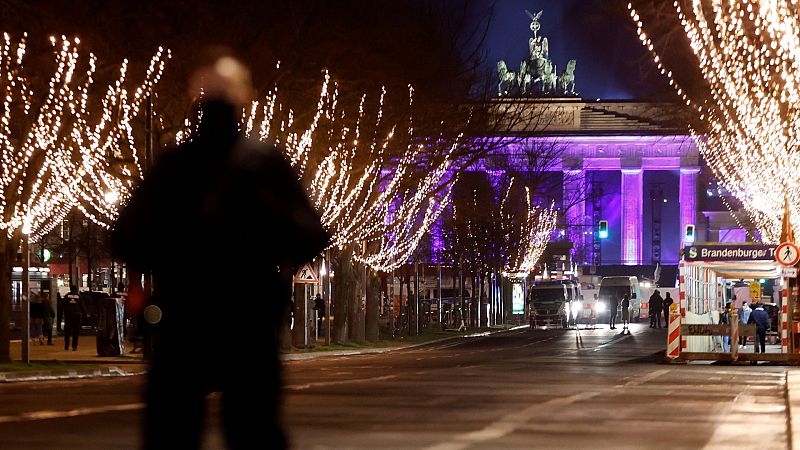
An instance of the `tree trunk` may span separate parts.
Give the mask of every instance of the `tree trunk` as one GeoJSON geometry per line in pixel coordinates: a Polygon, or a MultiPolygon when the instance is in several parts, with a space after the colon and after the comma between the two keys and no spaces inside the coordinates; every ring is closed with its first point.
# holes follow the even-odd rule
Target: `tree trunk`
{"type": "Polygon", "coordinates": [[[365,342],[365,323],[366,297],[365,288],[366,284],[365,275],[365,269],[363,265],[353,261],[353,274],[355,287],[352,298],[349,304],[350,308],[348,315],[349,320],[348,325],[348,332],[350,339],[354,342],[361,344],[365,342]]]}
{"type": "Polygon", "coordinates": [[[379,315],[381,287],[380,278],[374,272],[370,271],[368,273],[367,289],[365,329],[366,340],[369,342],[376,342],[379,338],[379,326],[378,321],[379,315]]]}
{"type": "Polygon", "coordinates": [[[332,291],[333,289],[332,302],[333,316],[332,341],[336,343],[348,342],[348,320],[349,308],[348,304],[355,301],[356,294],[355,289],[356,288],[353,270],[352,254],[349,248],[343,249],[332,253],[332,258],[334,277],[332,281],[332,291]]]}
{"type": "Polygon", "coordinates": [[[12,361],[10,351],[10,341],[11,337],[10,328],[12,304],[11,287],[11,274],[13,262],[16,258],[16,253],[18,242],[14,239],[9,238],[4,231],[0,235],[0,363],[9,363],[12,361]]]}
{"type": "Polygon", "coordinates": [[[406,313],[407,331],[408,331],[407,336],[412,336],[414,328],[412,328],[412,321],[415,320],[413,301],[414,294],[412,290],[411,283],[411,276],[410,274],[406,277],[407,289],[407,293],[408,293],[406,302],[407,308],[406,307],[407,315],[406,313]]]}

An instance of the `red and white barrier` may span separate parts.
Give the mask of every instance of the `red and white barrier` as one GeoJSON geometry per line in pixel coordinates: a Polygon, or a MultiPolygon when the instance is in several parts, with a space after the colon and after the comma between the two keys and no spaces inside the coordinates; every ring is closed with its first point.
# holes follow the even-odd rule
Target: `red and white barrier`
{"type": "Polygon", "coordinates": [[[781,348],[782,353],[788,353],[788,283],[788,279],[784,277],[783,281],[782,292],[783,305],[782,306],[780,318],[781,348]]]}
{"type": "Polygon", "coordinates": [[[666,356],[671,359],[679,358],[680,350],[685,347],[685,343],[681,340],[680,330],[681,316],[678,312],[678,305],[674,304],[670,305],[667,339],[667,345],[666,356]]]}
{"type": "MultiPolygon", "coordinates": [[[[680,312],[679,316],[684,317],[686,312],[687,304],[685,280],[685,272],[686,268],[682,259],[679,264],[679,302],[680,312]]],[[[680,349],[686,349],[686,340],[680,337],[680,328],[678,322],[677,333],[678,339],[680,339],[680,349]]],[[[670,316],[670,325],[671,327],[672,321],[670,316]]],[[[671,330],[668,335],[672,334],[671,330]]]]}

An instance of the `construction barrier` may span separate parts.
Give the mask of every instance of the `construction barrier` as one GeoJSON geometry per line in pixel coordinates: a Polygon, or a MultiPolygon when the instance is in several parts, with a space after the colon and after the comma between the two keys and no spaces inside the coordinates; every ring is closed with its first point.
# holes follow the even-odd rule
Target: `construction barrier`
{"type": "Polygon", "coordinates": [[[678,311],[678,305],[674,303],[669,306],[669,318],[667,338],[667,347],[666,356],[671,359],[675,359],[679,357],[681,346],[681,340],[680,329],[681,317],[678,311]]]}

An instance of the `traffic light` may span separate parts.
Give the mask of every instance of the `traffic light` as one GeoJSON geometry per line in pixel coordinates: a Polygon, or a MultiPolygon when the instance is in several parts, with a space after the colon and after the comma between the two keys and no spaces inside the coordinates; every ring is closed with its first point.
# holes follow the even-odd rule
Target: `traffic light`
{"type": "Polygon", "coordinates": [[[609,234],[608,227],[608,221],[604,220],[600,220],[599,222],[598,231],[598,235],[600,239],[604,239],[608,238],[609,234]]]}
{"type": "Polygon", "coordinates": [[[685,230],[685,243],[690,244],[694,243],[695,241],[695,225],[691,224],[687,224],[685,230]]]}

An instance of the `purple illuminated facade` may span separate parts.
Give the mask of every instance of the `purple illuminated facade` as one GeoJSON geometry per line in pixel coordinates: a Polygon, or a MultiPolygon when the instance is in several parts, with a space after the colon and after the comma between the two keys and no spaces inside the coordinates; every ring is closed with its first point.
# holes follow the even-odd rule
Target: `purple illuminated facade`
{"type": "MultiPolygon", "coordinates": [[[[698,176],[701,170],[699,152],[680,119],[680,105],[625,102],[589,102],[565,99],[526,104],[532,111],[545,105],[552,118],[546,128],[530,132],[530,137],[509,139],[508,145],[474,168],[486,172],[492,182],[506,170],[524,171],[527,163],[526,152],[535,147],[558,148],[559,158],[546,168],[556,176],[561,175],[561,189],[546,192],[541,200],[561,204],[562,234],[572,247],[573,259],[580,265],[677,265],[685,226],[697,223],[698,176]],[[610,236],[598,243],[595,233],[598,218],[609,221],[610,236]]],[[[518,130],[518,135],[525,136],[525,130],[518,130]]]]}

